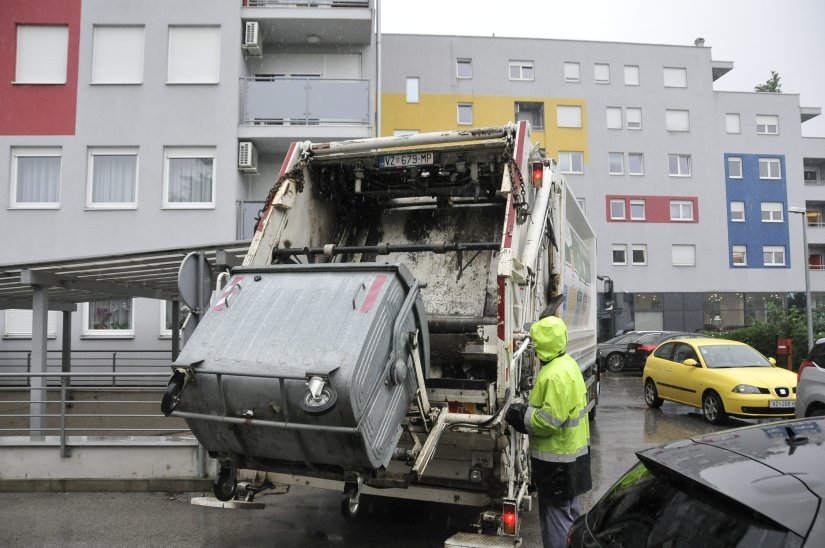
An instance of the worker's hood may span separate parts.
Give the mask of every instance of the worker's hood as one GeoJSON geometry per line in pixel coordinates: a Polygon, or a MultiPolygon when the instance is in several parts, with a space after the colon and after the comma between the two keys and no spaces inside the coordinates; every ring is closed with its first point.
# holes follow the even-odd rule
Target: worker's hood
{"type": "Polygon", "coordinates": [[[568,338],[567,328],[563,321],[559,318],[555,316],[549,316],[533,323],[530,329],[530,335],[534,345],[539,360],[543,362],[548,362],[555,358],[565,350],[568,338]]]}

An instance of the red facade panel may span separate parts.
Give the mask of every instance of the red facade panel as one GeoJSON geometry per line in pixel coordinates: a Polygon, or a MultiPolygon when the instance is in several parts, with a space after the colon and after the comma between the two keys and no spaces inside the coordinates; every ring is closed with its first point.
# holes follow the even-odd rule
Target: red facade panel
{"type": "Polygon", "coordinates": [[[634,195],[608,195],[605,197],[606,211],[606,221],[611,222],[653,223],[698,223],[699,217],[698,198],[695,196],[656,196],[634,195]],[[626,212],[630,211],[630,202],[638,200],[644,201],[645,205],[645,218],[642,220],[631,219],[629,213],[627,214],[625,219],[611,219],[610,205],[612,200],[624,200],[626,212]],[[684,220],[671,220],[670,213],[670,206],[672,201],[692,202],[693,206],[693,219],[688,221],[684,220]]]}
{"type": "Polygon", "coordinates": [[[0,135],[71,135],[75,134],[79,38],[81,6],[81,0],[2,0],[2,15],[0,19],[0,135]],[[14,84],[17,58],[17,25],[66,25],[69,33],[66,84],[14,84]]]}

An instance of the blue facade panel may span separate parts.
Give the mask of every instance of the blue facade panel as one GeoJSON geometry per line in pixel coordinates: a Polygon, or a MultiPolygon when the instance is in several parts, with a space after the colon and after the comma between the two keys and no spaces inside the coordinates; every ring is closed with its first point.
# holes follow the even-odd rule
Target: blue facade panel
{"type": "Polygon", "coordinates": [[[726,189],[729,262],[730,268],[791,268],[789,249],[789,232],[787,218],[787,193],[785,155],[724,153],[724,157],[726,189]],[[763,246],[783,246],[784,252],[784,266],[765,266],[763,256],[763,246]],[[779,159],[780,178],[760,179],[760,159],[779,159]],[[781,203],[782,222],[764,222],[762,218],[762,203],[781,203]],[[734,266],[733,259],[733,246],[746,246],[747,265],[734,266]],[[742,178],[731,178],[729,157],[742,158],[742,178]],[[731,202],[742,202],[744,206],[744,221],[733,221],[731,215],[731,202]]]}

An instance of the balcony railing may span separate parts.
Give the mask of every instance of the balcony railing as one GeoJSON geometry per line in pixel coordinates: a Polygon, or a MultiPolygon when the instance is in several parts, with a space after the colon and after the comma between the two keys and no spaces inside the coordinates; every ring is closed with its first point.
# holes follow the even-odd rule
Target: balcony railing
{"type": "Polygon", "coordinates": [[[242,109],[241,124],[248,125],[332,125],[338,124],[370,125],[370,88],[368,80],[325,79],[315,78],[283,78],[279,77],[265,78],[241,78],[242,109]]]}
{"type": "Polygon", "coordinates": [[[242,4],[246,7],[346,7],[364,8],[369,7],[369,0],[244,0],[242,4]]]}
{"type": "Polygon", "coordinates": [[[821,186],[825,186],[825,179],[820,178],[818,179],[805,179],[805,181],[804,181],[806,185],[821,186]]]}

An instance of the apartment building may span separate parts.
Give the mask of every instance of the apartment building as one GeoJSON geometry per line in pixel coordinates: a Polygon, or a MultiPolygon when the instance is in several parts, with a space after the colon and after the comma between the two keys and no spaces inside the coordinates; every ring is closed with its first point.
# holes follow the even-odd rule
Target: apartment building
{"type": "MultiPolygon", "coordinates": [[[[300,140],[321,141],[372,136],[373,132],[375,58],[372,1],[182,0],[176,2],[117,0],[4,0],[0,31],[0,232],[3,236],[0,265],[228,242],[248,237],[290,142],[300,140]]],[[[72,349],[126,347],[145,349],[169,348],[171,316],[169,303],[142,298],[81,304],[72,323],[72,349]]],[[[31,311],[0,308],[0,350],[26,349],[31,343],[31,311]]],[[[61,332],[61,315],[50,313],[50,336],[61,332]]]]}
{"type": "MultiPolygon", "coordinates": [[[[734,68],[732,62],[714,60],[702,39],[685,46],[485,37],[384,35],[382,58],[406,60],[383,67],[382,133],[387,134],[500,124],[512,119],[528,119],[537,128],[536,137],[564,171],[598,236],[598,274],[612,278],[617,295],[615,309],[602,313],[600,327],[602,338],[621,328],[689,330],[743,326],[754,318],[764,318],[770,301],[782,305],[804,298],[804,259],[801,220],[787,213],[788,207],[803,206],[822,212],[825,202],[815,202],[823,174],[823,140],[802,138],[801,124],[821,111],[800,106],[797,94],[717,92],[713,83],[734,68]]],[[[817,233],[820,222],[809,215],[812,268],[821,268],[825,239],[817,233]]],[[[813,289],[825,292],[825,280],[813,280],[813,289]]]]}
{"type": "MultiPolygon", "coordinates": [[[[374,31],[375,0],[182,0],[175,2],[116,0],[5,0],[0,30],[0,210],[0,265],[241,240],[251,236],[258,211],[275,179],[290,142],[357,138],[384,135],[497,125],[516,119],[529,119],[537,139],[568,178],[598,235],[598,273],[613,280],[618,302],[600,320],[602,337],[619,329],[731,327],[764,317],[768,303],[799,302],[804,286],[803,218],[786,210],[805,205],[811,281],[815,296],[825,295],[825,139],[801,137],[801,124],[821,111],[801,106],[795,94],[715,92],[713,84],[734,67],[732,62],[715,60],[703,42],[685,46],[486,37],[383,35],[380,56],[374,31]]],[[[72,324],[72,348],[167,348],[172,326],[168,303],[138,298],[81,305],[72,324]]],[[[30,312],[11,309],[0,313],[0,349],[25,349],[30,343],[30,312]]],[[[51,333],[60,333],[61,318],[54,314],[51,333]]]]}

